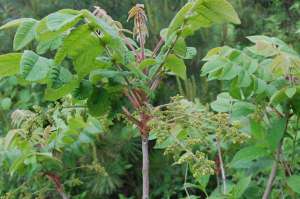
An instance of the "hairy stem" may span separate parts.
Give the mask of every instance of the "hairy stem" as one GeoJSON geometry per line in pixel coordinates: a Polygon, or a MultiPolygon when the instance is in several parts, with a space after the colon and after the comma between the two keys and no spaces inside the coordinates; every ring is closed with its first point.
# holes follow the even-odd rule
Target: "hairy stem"
{"type": "Polygon", "coordinates": [[[142,146],[143,164],[142,168],[143,182],[143,194],[142,199],[149,199],[149,159],[148,142],[149,144],[148,136],[144,135],[146,136],[142,136],[142,146]]]}

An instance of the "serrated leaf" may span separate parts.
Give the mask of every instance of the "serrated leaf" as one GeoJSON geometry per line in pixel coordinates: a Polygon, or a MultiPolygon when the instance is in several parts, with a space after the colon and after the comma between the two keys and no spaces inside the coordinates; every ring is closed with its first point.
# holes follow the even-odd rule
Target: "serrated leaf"
{"type": "Polygon", "coordinates": [[[35,29],[38,22],[36,20],[32,19],[31,20],[27,20],[22,22],[20,26],[18,28],[14,38],[13,46],[14,50],[19,50],[23,48],[31,42],[35,37],[35,29]]]}
{"type": "Polygon", "coordinates": [[[165,67],[169,69],[173,72],[178,76],[182,78],[182,79],[186,79],[186,66],[183,60],[177,57],[176,55],[172,54],[168,56],[164,64],[164,68],[165,67]]]}
{"type": "Polygon", "coordinates": [[[7,76],[11,76],[16,74],[19,72],[20,68],[20,63],[22,55],[21,53],[10,53],[8,54],[0,55],[0,78],[7,76]]]}
{"type": "Polygon", "coordinates": [[[20,68],[21,73],[24,78],[28,81],[38,81],[43,79],[46,78],[47,75],[50,69],[53,65],[53,60],[48,59],[40,56],[35,53],[32,51],[24,51],[21,61],[20,68]]]}

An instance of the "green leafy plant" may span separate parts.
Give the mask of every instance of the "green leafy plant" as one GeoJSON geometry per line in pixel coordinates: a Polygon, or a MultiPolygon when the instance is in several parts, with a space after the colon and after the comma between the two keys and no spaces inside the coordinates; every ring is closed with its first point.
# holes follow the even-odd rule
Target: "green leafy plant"
{"type": "Polygon", "coordinates": [[[239,50],[225,46],[212,49],[204,59],[206,62],[202,69],[202,75],[207,76],[209,80],[219,80],[224,82],[226,92],[219,94],[216,101],[211,103],[211,108],[217,112],[229,113],[231,121],[239,121],[242,125],[242,129],[247,129],[251,139],[245,143],[245,146],[237,151],[231,161],[227,163],[228,170],[233,171],[231,175],[245,181],[248,176],[254,178],[260,177],[261,180],[257,181],[247,182],[245,189],[249,190],[250,195],[245,198],[252,198],[261,197],[265,199],[274,197],[285,196],[296,198],[297,189],[295,189],[295,185],[298,179],[298,158],[296,154],[297,148],[299,125],[299,77],[300,59],[299,54],[288,45],[282,41],[276,38],[264,36],[251,36],[247,38],[255,45],[239,50]]]}
{"type": "MultiPolygon", "coordinates": [[[[191,35],[200,28],[223,22],[241,23],[238,16],[231,5],[225,0],[195,0],[187,2],[173,19],[168,28],[161,31],[161,40],[153,51],[145,48],[146,40],[148,35],[147,18],[142,4],[138,4],[130,10],[128,19],[134,19],[133,40],[126,35],[128,31],[124,29],[120,23],[115,21],[102,9],[97,6],[93,13],[87,10],[79,10],[64,9],[51,14],[40,20],[28,18],[19,19],[9,22],[1,27],[0,30],[17,27],[14,39],[14,49],[23,52],[0,55],[0,77],[16,75],[23,81],[44,85],[44,99],[50,101],[56,101],[70,95],[74,101],[71,105],[86,104],[91,115],[97,117],[108,115],[116,117],[115,113],[111,111],[113,107],[122,110],[126,118],[139,129],[142,139],[143,163],[143,199],[149,198],[149,169],[148,138],[150,130],[148,123],[152,117],[144,108],[150,103],[156,89],[165,74],[174,74],[182,79],[186,79],[186,68],[184,60],[192,58],[197,52],[194,48],[186,46],[185,38],[191,35]],[[127,97],[132,106],[129,108],[128,104],[121,101],[123,96],[127,97]],[[34,46],[34,51],[28,49],[29,45],[34,46]],[[128,109],[132,110],[137,114],[132,114],[128,109]]],[[[17,165],[25,166],[27,162],[33,165],[38,158],[55,160],[55,154],[29,153],[32,155],[21,158],[17,165]],[[27,158],[33,161],[28,162],[27,158]]],[[[30,134],[35,135],[35,127],[43,126],[42,121],[36,120],[36,114],[23,111],[21,115],[29,119],[24,123],[33,122],[24,127],[30,134]]],[[[66,198],[62,188],[56,184],[56,190],[61,194],[62,198],[66,198]]],[[[56,182],[58,177],[51,174],[49,178],[56,182]]],[[[23,152],[27,147],[19,149],[23,152]]]]}

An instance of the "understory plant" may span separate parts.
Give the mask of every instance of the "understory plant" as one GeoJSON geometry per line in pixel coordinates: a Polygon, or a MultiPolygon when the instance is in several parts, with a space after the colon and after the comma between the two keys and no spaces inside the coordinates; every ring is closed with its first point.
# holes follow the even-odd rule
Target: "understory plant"
{"type": "MultiPolygon", "coordinates": [[[[146,44],[148,35],[147,18],[143,4],[138,4],[130,10],[128,20],[133,20],[134,26],[133,31],[127,30],[119,22],[114,20],[101,7],[95,7],[95,11],[64,9],[53,13],[39,20],[28,18],[14,20],[0,27],[0,31],[18,27],[13,41],[13,49],[18,52],[0,55],[0,77],[16,76],[19,82],[42,85],[45,103],[68,101],[72,117],[64,117],[63,110],[68,107],[55,108],[56,112],[51,113],[51,106],[46,110],[35,109],[29,110],[15,110],[12,116],[16,128],[9,132],[4,140],[6,149],[14,151],[14,155],[7,155],[7,163],[11,175],[26,176],[29,172],[36,178],[47,176],[55,185],[57,191],[62,198],[69,198],[56,172],[62,165],[61,159],[65,151],[74,144],[81,147],[81,141],[87,142],[89,147],[93,147],[93,139],[103,131],[99,128],[99,119],[106,121],[123,118],[130,122],[132,126],[138,129],[142,140],[143,166],[143,199],[149,199],[149,162],[148,145],[151,128],[149,121],[156,117],[149,107],[155,97],[155,91],[166,75],[173,75],[186,79],[186,66],[184,60],[193,58],[197,53],[195,48],[186,46],[185,39],[199,29],[226,22],[240,23],[238,16],[231,5],[225,0],[189,0],[177,13],[167,28],[160,31],[161,39],[153,50],[147,49],[146,44]],[[84,111],[84,116],[80,112],[80,106],[87,107],[84,111]],[[63,117],[64,123],[60,121],[59,117],[63,117]],[[50,114],[50,118],[45,117],[50,114]]],[[[212,162],[205,159],[205,155],[200,152],[192,153],[194,158],[205,163],[207,170],[201,171],[203,165],[195,164],[192,168],[195,176],[212,173],[212,162]]],[[[105,172],[95,159],[93,164],[86,167],[100,171],[105,177],[105,172]]],[[[216,119],[217,115],[211,115],[212,124],[215,128],[226,126],[227,122],[220,124],[216,119]]],[[[194,161],[187,152],[187,157],[177,161],[194,161]]],[[[198,119],[203,118],[199,112],[198,119]]]]}
{"type": "MultiPolygon", "coordinates": [[[[299,168],[299,118],[300,104],[299,99],[300,95],[299,84],[300,60],[299,54],[288,45],[279,39],[273,37],[261,36],[252,36],[247,37],[254,45],[241,50],[225,46],[215,48],[209,51],[204,59],[205,63],[202,69],[202,75],[207,77],[209,81],[214,80],[222,81],[224,85],[224,92],[219,94],[216,100],[211,103],[211,109],[219,113],[228,114],[229,120],[240,124],[240,128],[248,134],[250,138],[244,144],[242,148],[238,148],[233,151],[227,145],[221,144],[221,147],[227,155],[227,160],[224,164],[224,179],[229,183],[237,179],[244,179],[249,178],[242,186],[246,193],[244,198],[299,198],[299,187],[300,183],[299,168]],[[233,158],[228,154],[234,154],[233,158]]],[[[230,195],[230,191],[226,190],[223,195],[230,195]]]]}

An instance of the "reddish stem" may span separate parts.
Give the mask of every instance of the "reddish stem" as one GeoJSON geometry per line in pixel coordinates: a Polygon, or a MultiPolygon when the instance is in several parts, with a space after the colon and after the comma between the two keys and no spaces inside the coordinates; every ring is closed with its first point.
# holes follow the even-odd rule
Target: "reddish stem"
{"type": "Polygon", "coordinates": [[[156,55],[158,51],[163,44],[164,43],[164,39],[161,37],[159,41],[156,45],[154,49],[152,54],[152,58],[154,58],[156,55]]]}

